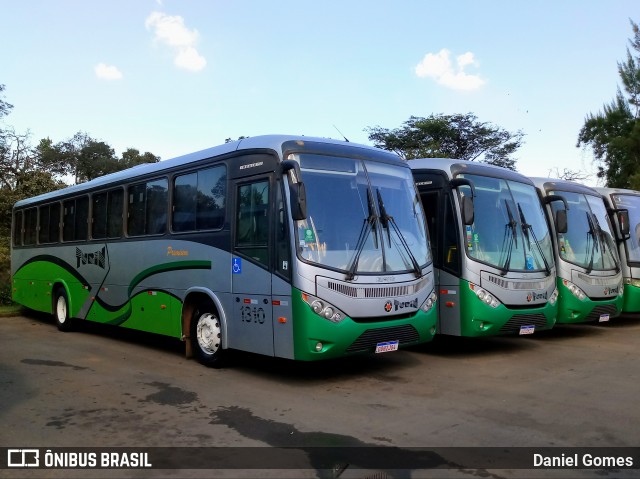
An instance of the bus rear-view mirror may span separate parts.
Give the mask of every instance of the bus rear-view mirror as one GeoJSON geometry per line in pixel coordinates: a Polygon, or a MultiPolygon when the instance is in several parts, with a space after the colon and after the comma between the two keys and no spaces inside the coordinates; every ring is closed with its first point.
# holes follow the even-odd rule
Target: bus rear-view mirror
{"type": "Polygon", "coordinates": [[[630,224],[629,213],[627,209],[622,209],[617,211],[617,218],[620,231],[620,236],[621,234],[622,239],[626,240],[630,238],[630,224]]]}
{"type": "Polygon", "coordinates": [[[461,199],[462,218],[465,225],[472,225],[474,222],[474,206],[473,202],[470,197],[466,196],[462,196],[461,199]]]}
{"type": "Polygon", "coordinates": [[[290,185],[290,193],[291,203],[292,219],[296,221],[303,220],[307,218],[307,214],[306,191],[305,186],[303,182],[299,182],[290,185]]]}
{"type": "Polygon", "coordinates": [[[564,234],[567,233],[568,229],[567,211],[565,209],[561,209],[556,212],[556,216],[555,220],[556,232],[560,234],[564,234]]]}

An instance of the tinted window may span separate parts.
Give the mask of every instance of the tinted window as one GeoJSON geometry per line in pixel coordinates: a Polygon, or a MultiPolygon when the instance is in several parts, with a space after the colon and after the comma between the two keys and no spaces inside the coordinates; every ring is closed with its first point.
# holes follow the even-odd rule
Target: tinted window
{"type": "Polygon", "coordinates": [[[269,223],[268,219],[269,201],[269,184],[267,180],[251,184],[243,185],[238,188],[236,227],[236,247],[245,254],[268,266],[268,241],[269,223]]]}
{"type": "Polygon", "coordinates": [[[97,239],[121,237],[122,230],[123,191],[119,189],[107,192],[93,195],[93,219],[92,238],[97,239]]]}
{"type": "Polygon", "coordinates": [[[63,241],[75,241],[87,239],[88,225],[88,197],[80,197],[63,202],[63,241]]]}
{"type": "Polygon", "coordinates": [[[14,229],[13,233],[14,245],[18,246],[22,245],[22,218],[23,216],[22,211],[16,211],[14,218],[14,229]]]}
{"type": "Polygon", "coordinates": [[[223,227],[224,223],[226,184],[226,169],[222,167],[215,167],[184,175],[177,176],[174,182],[174,199],[172,225],[174,231],[189,231],[209,229],[219,229],[223,227]]]}
{"type": "Polygon", "coordinates": [[[166,222],[168,190],[168,183],[166,179],[162,179],[131,186],[128,191],[129,199],[128,224],[127,223],[128,234],[132,236],[160,234],[164,233],[166,229],[166,222]]]}
{"type": "Polygon", "coordinates": [[[60,203],[54,203],[52,204],[43,206],[39,208],[40,221],[39,236],[39,243],[54,243],[59,241],[60,203]]]}
{"type": "Polygon", "coordinates": [[[94,194],[92,198],[92,238],[97,239],[101,239],[106,237],[107,209],[107,193],[100,193],[98,194],[94,194]]]}
{"type": "Polygon", "coordinates": [[[24,245],[33,245],[36,243],[37,229],[37,208],[32,208],[25,210],[24,215],[24,245]]]}
{"type": "Polygon", "coordinates": [[[107,225],[107,236],[110,238],[118,238],[122,236],[123,220],[123,214],[124,194],[122,189],[109,191],[108,196],[107,225]]]}

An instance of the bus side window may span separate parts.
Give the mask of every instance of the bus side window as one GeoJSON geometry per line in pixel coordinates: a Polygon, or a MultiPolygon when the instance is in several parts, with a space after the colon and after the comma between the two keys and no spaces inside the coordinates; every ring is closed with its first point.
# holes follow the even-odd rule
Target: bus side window
{"type": "Polygon", "coordinates": [[[37,208],[32,208],[25,210],[24,215],[24,238],[23,236],[24,245],[35,245],[37,237],[37,208]]]}
{"type": "Polygon", "coordinates": [[[447,194],[444,197],[443,231],[444,229],[443,242],[443,250],[444,254],[443,263],[443,268],[457,275],[461,274],[460,267],[460,260],[459,253],[460,249],[458,240],[457,223],[454,212],[454,208],[451,195],[447,194]]]}
{"type": "Polygon", "coordinates": [[[22,219],[23,215],[22,211],[16,211],[14,217],[14,227],[13,236],[14,246],[22,246],[22,232],[23,228],[22,219]]]}
{"type": "Polygon", "coordinates": [[[113,190],[108,193],[107,231],[107,237],[112,238],[119,238],[122,236],[123,224],[123,216],[124,194],[123,189],[116,189],[118,190],[113,190]]]}
{"type": "Polygon", "coordinates": [[[420,195],[429,231],[429,238],[431,243],[432,255],[435,267],[440,267],[441,261],[440,255],[438,253],[438,246],[440,242],[439,234],[440,232],[437,227],[439,216],[439,191],[430,191],[420,195]]]}
{"type": "Polygon", "coordinates": [[[281,181],[278,181],[276,188],[276,199],[275,203],[276,227],[275,233],[276,257],[275,271],[282,276],[286,278],[290,278],[289,238],[288,234],[281,181]]]}
{"type": "Polygon", "coordinates": [[[236,227],[236,248],[264,265],[269,266],[268,244],[269,224],[268,218],[269,204],[269,183],[267,179],[256,183],[243,185],[238,188],[236,227]]]}

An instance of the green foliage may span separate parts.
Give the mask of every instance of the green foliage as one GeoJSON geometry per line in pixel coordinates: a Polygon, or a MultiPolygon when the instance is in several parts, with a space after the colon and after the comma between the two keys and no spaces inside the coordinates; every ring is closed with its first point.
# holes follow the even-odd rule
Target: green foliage
{"type": "Polygon", "coordinates": [[[134,148],[128,148],[124,153],[123,151],[122,157],[118,162],[119,170],[133,167],[141,164],[148,163],[156,163],[160,161],[160,157],[156,156],[149,152],[145,152],[144,154],[140,154],[140,151],[134,148]]]}
{"type": "Polygon", "coordinates": [[[579,133],[577,147],[591,148],[598,167],[598,177],[605,179],[607,187],[636,188],[640,185],[640,58],[640,29],[637,24],[631,21],[634,37],[629,41],[632,48],[636,53],[635,57],[627,47],[627,61],[618,63],[618,71],[624,90],[618,89],[615,99],[611,103],[603,105],[603,110],[596,114],[590,114],[586,117],[584,125],[579,133]]]}
{"type": "Polygon", "coordinates": [[[3,92],[5,90],[5,86],[4,84],[0,84],[0,118],[1,118],[9,114],[10,111],[13,107],[14,106],[2,100],[3,92]]]}
{"type": "Polygon", "coordinates": [[[119,171],[144,163],[156,163],[161,158],[149,152],[142,154],[136,148],[129,148],[123,153],[121,158],[117,157],[113,149],[107,143],[91,138],[87,133],[77,132],[73,137],[55,144],[48,138],[41,140],[35,150],[38,163],[59,178],[73,177],[75,184],[86,182],[101,176],[119,171]]]}
{"type": "Polygon", "coordinates": [[[481,122],[471,113],[450,115],[432,115],[426,118],[412,116],[399,128],[391,130],[377,126],[364,129],[376,146],[394,152],[405,159],[444,157],[483,162],[515,170],[515,160],[511,157],[522,144],[524,134],[520,131],[511,133],[487,122],[481,122]]]}
{"type": "Polygon", "coordinates": [[[11,304],[11,292],[10,257],[9,237],[0,236],[0,305],[6,305],[11,304]]]}
{"type": "MultiPolygon", "coordinates": [[[[35,147],[30,146],[30,133],[19,133],[9,126],[5,127],[0,126],[0,305],[11,303],[10,264],[10,245],[12,214],[13,205],[19,200],[45,193],[67,186],[64,181],[72,177],[75,183],[87,181],[106,174],[122,170],[143,163],[157,163],[161,158],[148,152],[141,154],[138,149],[128,148],[119,159],[112,148],[104,142],[93,139],[87,133],[79,132],[72,137],[56,144],[49,138],[42,139],[35,147]]],[[[13,106],[3,100],[4,85],[0,85],[0,119],[9,114],[13,106]]]]}

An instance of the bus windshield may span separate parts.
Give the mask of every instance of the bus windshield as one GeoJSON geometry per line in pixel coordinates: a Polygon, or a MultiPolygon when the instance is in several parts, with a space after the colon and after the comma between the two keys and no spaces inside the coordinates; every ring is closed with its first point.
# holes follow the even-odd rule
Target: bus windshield
{"type": "Polygon", "coordinates": [[[397,273],[413,271],[420,272],[431,260],[423,212],[413,181],[410,169],[366,160],[310,154],[296,154],[291,157],[299,161],[307,197],[307,219],[297,222],[297,249],[299,257],[306,261],[348,273],[397,273]]]}
{"type": "Polygon", "coordinates": [[[629,214],[630,236],[625,242],[625,244],[629,262],[640,262],[640,196],[624,194],[615,194],[611,196],[616,209],[627,209],[629,214]]]}
{"type": "MultiPolygon", "coordinates": [[[[594,270],[611,270],[617,267],[615,248],[610,224],[603,200],[599,197],[572,192],[562,191],[548,193],[562,195],[566,200],[569,208],[567,212],[568,229],[567,233],[558,234],[558,248],[561,259],[585,268],[589,271],[594,270]]],[[[559,209],[565,207],[559,202],[552,202],[552,208],[555,213],[559,209]]]]}
{"type": "MultiPolygon", "coordinates": [[[[467,254],[471,258],[498,268],[504,273],[508,271],[549,271],[553,263],[550,235],[541,205],[533,186],[516,181],[476,175],[463,175],[473,182],[475,188],[474,207],[474,224],[465,227],[464,236],[467,254]]],[[[471,195],[471,190],[467,185],[459,189],[461,195],[471,195]]]]}

